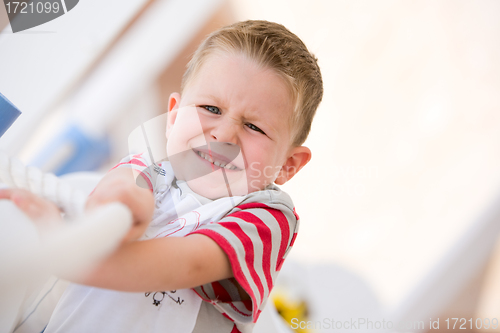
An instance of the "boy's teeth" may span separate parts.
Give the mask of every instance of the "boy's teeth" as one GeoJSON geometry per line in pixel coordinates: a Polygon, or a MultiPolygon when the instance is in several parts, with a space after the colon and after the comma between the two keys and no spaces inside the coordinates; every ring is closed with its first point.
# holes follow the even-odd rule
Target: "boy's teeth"
{"type": "Polygon", "coordinates": [[[215,161],[207,154],[204,153],[200,151],[197,151],[197,154],[206,160],[215,165],[219,167],[224,168],[231,170],[236,170],[237,168],[237,167],[231,164],[215,160],[215,161]]]}

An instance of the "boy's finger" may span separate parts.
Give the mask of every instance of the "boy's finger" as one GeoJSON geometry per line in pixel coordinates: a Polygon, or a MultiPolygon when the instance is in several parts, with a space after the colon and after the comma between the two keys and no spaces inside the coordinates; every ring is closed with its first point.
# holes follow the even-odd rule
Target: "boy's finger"
{"type": "Polygon", "coordinates": [[[12,190],[10,189],[0,189],[0,199],[11,199],[12,194],[12,190]]]}
{"type": "Polygon", "coordinates": [[[31,204],[34,200],[34,198],[30,197],[26,192],[22,191],[13,191],[11,195],[11,199],[20,209],[24,211],[30,208],[31,204]]]}
{"type": "Polygon", "coordinates": [[[19,189],[2,189],[0,192],[0,199],[8,199],[12,201],[17,207],[31,218],[35,218],[37,213],[34,209],[34,202],[33,197],[30,197],[31,193],[27,191],[19,189]]]}
{"type": "Polygon", "coordinates": [[[29,196],[35,197],[35,195],[29,191],[24,189],[12,188],[8,188],[4,189],[0,189],[0,198],[3,198],[12,199],[12,197],[18,196],[31,197],[29,196]]]}
{"type": "Polygon", "coordinates": [[[7,199],[11,200],[17,205],[33,197],[33,195],[31,192],[21,189],[4,189],[0,190],[0,199],[7,199]]]}

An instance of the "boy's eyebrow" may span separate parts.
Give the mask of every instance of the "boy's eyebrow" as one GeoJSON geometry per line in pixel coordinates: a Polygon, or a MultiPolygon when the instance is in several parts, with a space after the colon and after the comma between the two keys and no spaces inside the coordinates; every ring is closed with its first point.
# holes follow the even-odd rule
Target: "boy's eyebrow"
{"type": "Polygon", "coordinates": [[[223,100],[221,99],[217,96],[210,94],[208,94],[205,96],[215,101],[216,104],[219,104],[216,106],[219,106],[223,108],[228,104],[223,100]]]}
{"type": "MultiPolygon", "coordinates": [[[[223,109],[227,109],[228,104],[223,98],[221,99],[220,97],[210,94],[206,94],[206,98],[207,97],[213,100],[216,105],[213,106],[218,106],[218,107],[223,109]]],[[[251,117],[249,117],[245,120],[252,121],[254,120],[252,119],[259,119],[259,116],[255,111],[251,110],[246,110],[250,112],[251,117]]]]}
{"type": "MultiPolygon", "coordinates": [[[[205,95],[202,95],[202,97],[205,96],[210,99],[214,100],[214,101],[216,105],[213,106],[217,106],[223,109],[225,109],[227,104],[217,96],[209,93],[205,95]]],[[[276,128],[267,122],[265,125],[266,129],[266,134],[271,135],[272,132],[274,134],[278,132],[276,128]]],[[[259,115],[254,113],[256,112],[250,112],[251,116],[246,118],[245,120],[251,122],[256,120],[260,120],[259,115]]]]}

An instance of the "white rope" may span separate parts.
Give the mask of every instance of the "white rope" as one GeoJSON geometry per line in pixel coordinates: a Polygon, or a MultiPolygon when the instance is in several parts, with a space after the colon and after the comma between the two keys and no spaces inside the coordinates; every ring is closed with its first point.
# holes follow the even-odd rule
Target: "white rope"
{"type": "Polygon", "coordinates": [[[35,194],[51,201],[55,204],[70,217],[82,215],[86,199],[86,195],[81,191],[74,189],[66,182],[58,178],[54,175],[50,173],[44,173],[39,169],[31,166],[27,167],[17,158],[11,157],[0,151],[0,183],[3,183],[10,187],[25,189],[35,194]]]}
{"type": "Polygon", "coordinates": [[[83,212],[86,196],[83,192],[73,188],[67,182],[33,167],[27,167],[20,161],[0,152],[0,185],[4,182],[8,187],[25,189],[57,204],[72,222],[64,224],[46,234],[41,238],[31,232],[31,221],[10,201],[0,200],[1,227],[0,236],[0,266],[3,270],[0,279],[0,332],[11,332],[19,322],[23,323],[23,331],[40,331],[48,321],[52,310],[61,294],[56,294],[43,299],[45,303],[33,305],[32,303],[40,293],[45,295],[53,289],[44,289],[44,283],[51,274],[73,279],[85,273],[117,247],[132,225],[132,215],[128,207],[118,202],[105,205],[85,214],[83,212]],[[41,308],[34,314],[34,310],[41,308]]]}

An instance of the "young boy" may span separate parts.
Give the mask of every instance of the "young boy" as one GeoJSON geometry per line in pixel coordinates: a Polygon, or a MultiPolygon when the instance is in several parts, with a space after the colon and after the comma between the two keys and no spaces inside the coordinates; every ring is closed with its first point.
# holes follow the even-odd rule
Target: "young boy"
{"type": "Polygon", "coordinates": [[[118,249],[78,284],[70,284],[55,310],[45,332],[250,332],[264,306],[285,258],[295,239],[299,223],[291,199],[276,187],[291,179],[311,158],[310,150],[302,145],[308,135],[313,117],[323,93],[321,74],[317,62],[299,38],[280,25],[264,21],[245,21],[223,28],[211,34],[201,45],[194,55],[183,78],[182,94],[172,93],[169,99],[167,129],[167,161],[155,164],[144,154],[127,158],[105,176],[88,199],[87,209],[114,201],[121,201],[131,209],[135,224],[118,249]],[[146,189],[135,185],[138,173],[148,185],[146,189]],[[131,177],[130,167],[134,170],[135,177],[131,177]]]}

